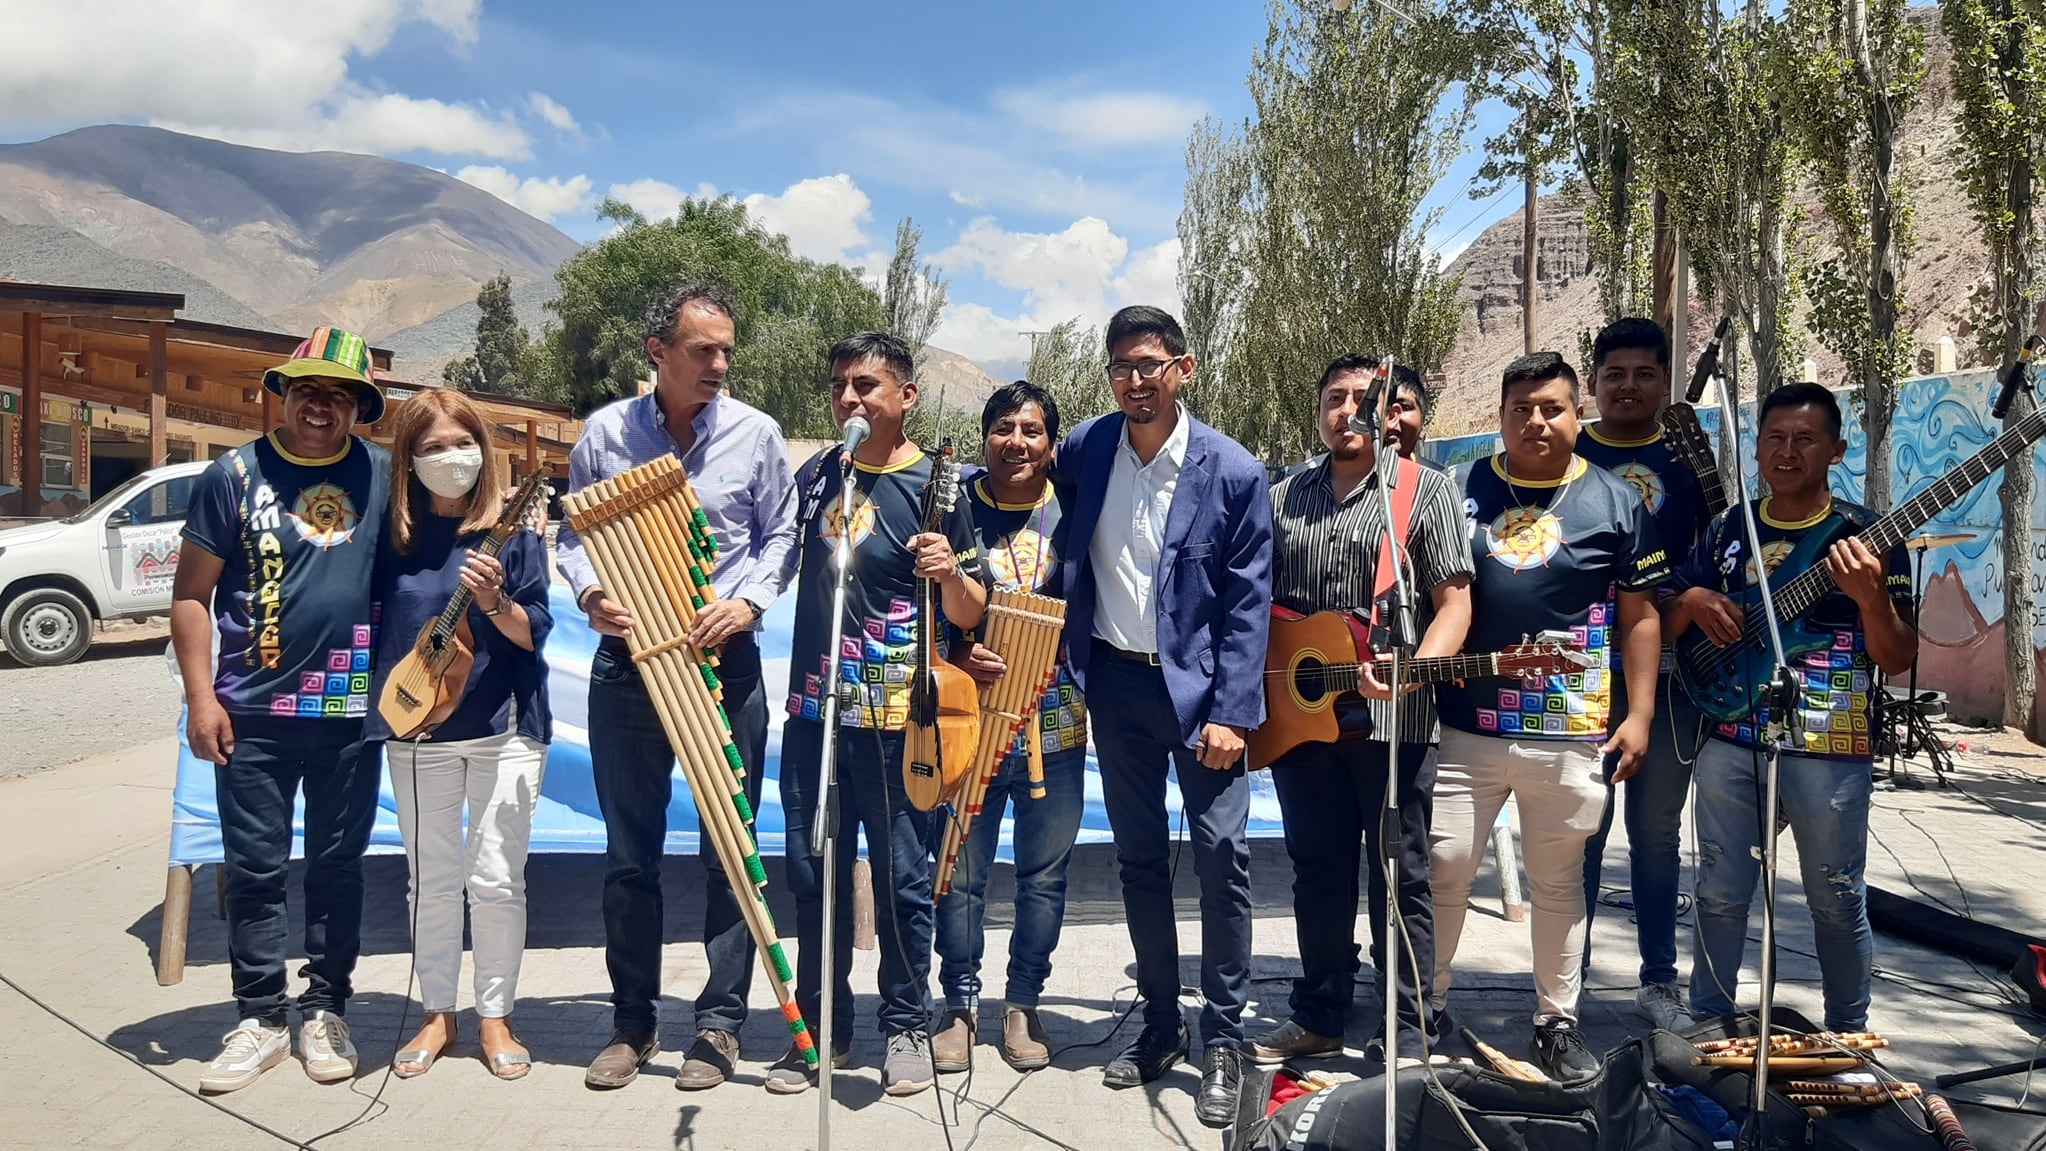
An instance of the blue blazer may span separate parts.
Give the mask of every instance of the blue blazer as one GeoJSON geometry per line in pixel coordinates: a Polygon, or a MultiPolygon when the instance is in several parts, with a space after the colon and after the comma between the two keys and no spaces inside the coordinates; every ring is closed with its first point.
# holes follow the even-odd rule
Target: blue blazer
{"type": "MultiPolygon", "coordinates": [[[[1205,722],[1254,729],[1266,718],[1262,682],[1269,627],[1272,549],[1271,505],[1265,468],[1239,444],[1195,419],[1169,510],[1159,566],[1157,631],[1163,675],[1179,722],[1181,745],[1191,748],[1205,722]]],[[[1083,693],[1087,688],[1097,589],[1090,548],[1125,425],[1119,411],[1083,422],[1066,437],[1055,458],[1054,477],[1064,515],[1058,531],[1064,594],[1068,602],[1065,630],[1071,670],[1083,693]]],[[[1103,722],[1108,712],[1096,711],[1096,723],[1103,722]]]]}

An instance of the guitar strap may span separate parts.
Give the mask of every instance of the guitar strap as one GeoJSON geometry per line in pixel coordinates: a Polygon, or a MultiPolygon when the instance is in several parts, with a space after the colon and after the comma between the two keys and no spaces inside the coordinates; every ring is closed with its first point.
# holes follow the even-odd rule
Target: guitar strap
{"type": "Polygon", "coordinates": [[[1419,486],[1420,465],[1410,459],[1402,457],[1395,460],[1396,481],[1389,495],[1393,520],[1390,533],[1381,537],[1374,575],[1371,627],[1375,633],[1383,623],[1384,599],[1395,588],[1398,557],[1406,552],[1419,486]]]}

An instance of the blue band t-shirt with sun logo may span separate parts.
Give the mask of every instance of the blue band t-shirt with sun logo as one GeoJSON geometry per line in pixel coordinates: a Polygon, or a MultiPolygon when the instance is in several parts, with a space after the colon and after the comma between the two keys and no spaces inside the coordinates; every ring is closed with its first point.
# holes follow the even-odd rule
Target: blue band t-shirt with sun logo
{"type": "MultiPolygon", "coordinates": [[[[922,494],[932,472],[932,458],[923,454],[885,469],[854,463],[851,533],[844,530],[839,507],[839,453],[828,450],[805,465],[797,484],[815,506],[802,528],[787,710],[790,716],[822,721],[823,687],[829,675],[836,555],[849,533],[853,550],[846,602],[846,629],[840,667],[841,681],[856,687],[859,707],[841,700],[841,725],[899,730],[907,722],[910,679],[916,663],[918,583],[907,542],[920,532],[922,494]],[[828,473],[820,478],[818,469],[828,464],[828,473]]],[[[941,527],[969,578],[984,579],[967,500],[962,497],[941,527]]]]}
{"type": "MultiPolygon", "coordinates": [[[[1836,587],[1807,611],[1804,621],[1813,628],[1831,633],[1832,642],[1825,647],[1790,659],[1804,689],[1791,752],[1815,757],[1872,761],[1873,750],[1871,698],[1876,688],[1876,668],[1867,651],[1859,606],[1836,587]]],[[[1755,566],[1737,510],[1730,510],[1714,519],[1702,544],[1674,582],[1674,588],[1704,587],[1733,596],[1757,583],[1755,566]]],[[[1828,510],[1804,522],[1785,522],[1772,516],[1767,498],[1754,505],[1763,561],[1777,588],[1779,566],[1809,533],[1831,527],[1837,515],[1859,530],[1878,518],[1868,508],[1835,499],[1828,510]]],[[[1911,582],[1906,550],[1898,546],[1887,556],[1887,588],[1901,615],[1910,619],[1911,582]]],[[[1756,713],[1739,721],[1717,725],[1714,736],[1743,747],[1760,747],[1768,722],[1767,707],[1758,707],[1756,713]]]]}
{"type": "Polygon", "coordinates": [[[1508,480],[1504,455],[1460,465],[1455,474],[1461,491],[1476,571],[1472,587],[1472,622],[1464,651],[1490,653],[1553,629],[1568,632],[1595,664],[1581,672],[1551,677],[1532,690],[1517,678],[1486,678],[1442,685],[1437,694],[1442,723],[1463,731],[1509,738],[1595,740],[1606,738],[1615,687],[1613,654],[1618,632],[1617,591],[1647,592],[1668,577],[1671,567],[1643,501],[1632,485],[1576,457],[1561,481],[1508,480]]]}
{"type": "Polygon", "coordinates": [[[386,518],[390,464],[386,450],[352,436],[340,454],[324,461],[292,456],[272,433],[221,457],[198,481],[182,536],[225,562],[212,605],[221,640],[214,688],[229,714],[358,720],[367,715],[375,636],[371,577],[386,518]]]}
{"type": "MultiPolygon", "coordinates": [[[[1060,505],[1049,483],[1037,504],[1008,504],[995,500],[982,474],[969,480],[965,488],[983,557],[994,587],[1037,592],[1056,582],[1058,567],[1053,538],[1061,519],[1060,505]]],[[[1035,718],[1042,752],[1048,754],[1084,748],[1087,740],[1086,708],[1062,649],[1054,678],[1035,718]]],[[[1019,735],[1014,752],[1025,751],[1024,736],[1019,735]]]]}

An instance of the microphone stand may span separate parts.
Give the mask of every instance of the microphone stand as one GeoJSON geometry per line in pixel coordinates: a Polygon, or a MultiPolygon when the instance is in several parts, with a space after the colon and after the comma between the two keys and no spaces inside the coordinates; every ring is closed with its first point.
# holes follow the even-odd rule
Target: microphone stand
{"type": "MultiPolygon", "coordinates": [[[[1392,600],[1384,621],[1390,665],[1389,683],[1392,697],[1387,706],[1387,776],[1384,805],[1381,814],[1379,866],[1384,879],[1383,924],[1381,939],[1386,1072],[1384,1079],[1384,1148],[1398,1148],[1397,1082],[1399,1035],[1397,970],[1408,950],[1397,942],[1403,938],[1404,924],[1399,915],[1397,869],[1400,845],[1397,788],[1400,763],[1401,682],[1406,666],[1404,656],[1419,639],[1415,634],[1416,606],[1402,566],[1390,492],[1399,472],[1397,446],[1384,440],[1382,416],[1370,433],[1378,453],[1375,460],[1383,524],[1382,537],[1393,564],[1392,600]]],[[[1427,1004],[1422,971],[1415,970],[1417,1016],[1425,1039],[1427,1004]]],[[[1387,395],[1398,394],[1393,357],[1385,357],[1387,395]]]]}
{"type": "Polygon", "coordinates": [[[818,1151],[829,1151],[831,1140],[831,1111],[833,1076],[832,1018],[834,1002],[835,853],[838,814],[837,743],[843,686],[841,682],[845,621],[845,607],[853,550],[853,454],[862,435],[851,441],[842,455],[839,506],[841,530],[835,557],[836,567],[832,609],[833,629],[826,688],[822,702],[823,735],[817,803],[811,826],[810,851],[821,859],[820,1009],[815,1031],[819,1050],[818,1151]]]}
{"type": "MultiPolygon", "coordinates": [[[[1763,822],[1760,852],[1763,920],[1759,959],[1760,983],[1756,1058],[1752,1073],[1751,1110],[1735,1145],[1743,1151],[1762,1151],[1767,1145],[1768,1066],[1776,970],[1776,894],[1780,757],[1803,691],[1786,657],[1767,566],[1762,559],[1762,551],[1739,444],[1739,409],[1729,386],[1727,370],[1717,363],[1710,366],[1725,425],[1736,448],[1731,455],[1749,562],[1753,563],[1775,669],[1765,696],[1769,719],[1763,738],[1765,746],[1764,795],[1759,817],[1763,822]]],[[[1717,981],[1721,974],[1713,970],[1710,974],[1717,981]]],[[[1737,985],[1738,972],[1730,973],[1737,985]]]]}

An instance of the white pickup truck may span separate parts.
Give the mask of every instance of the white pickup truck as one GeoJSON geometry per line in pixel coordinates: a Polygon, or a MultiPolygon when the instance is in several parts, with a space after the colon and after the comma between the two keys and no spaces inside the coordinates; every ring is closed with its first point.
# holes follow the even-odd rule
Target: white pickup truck
{"type": "Polygon", "coordinates": [[[203,461],[170,465],[138,474],[72,517],[0,531],[0,640],[14,659],[30,666],[54,666],[81,659],[90,645],[94,621],[169,614],[182,528],[195,482],[209,465],[203,461]]]}

